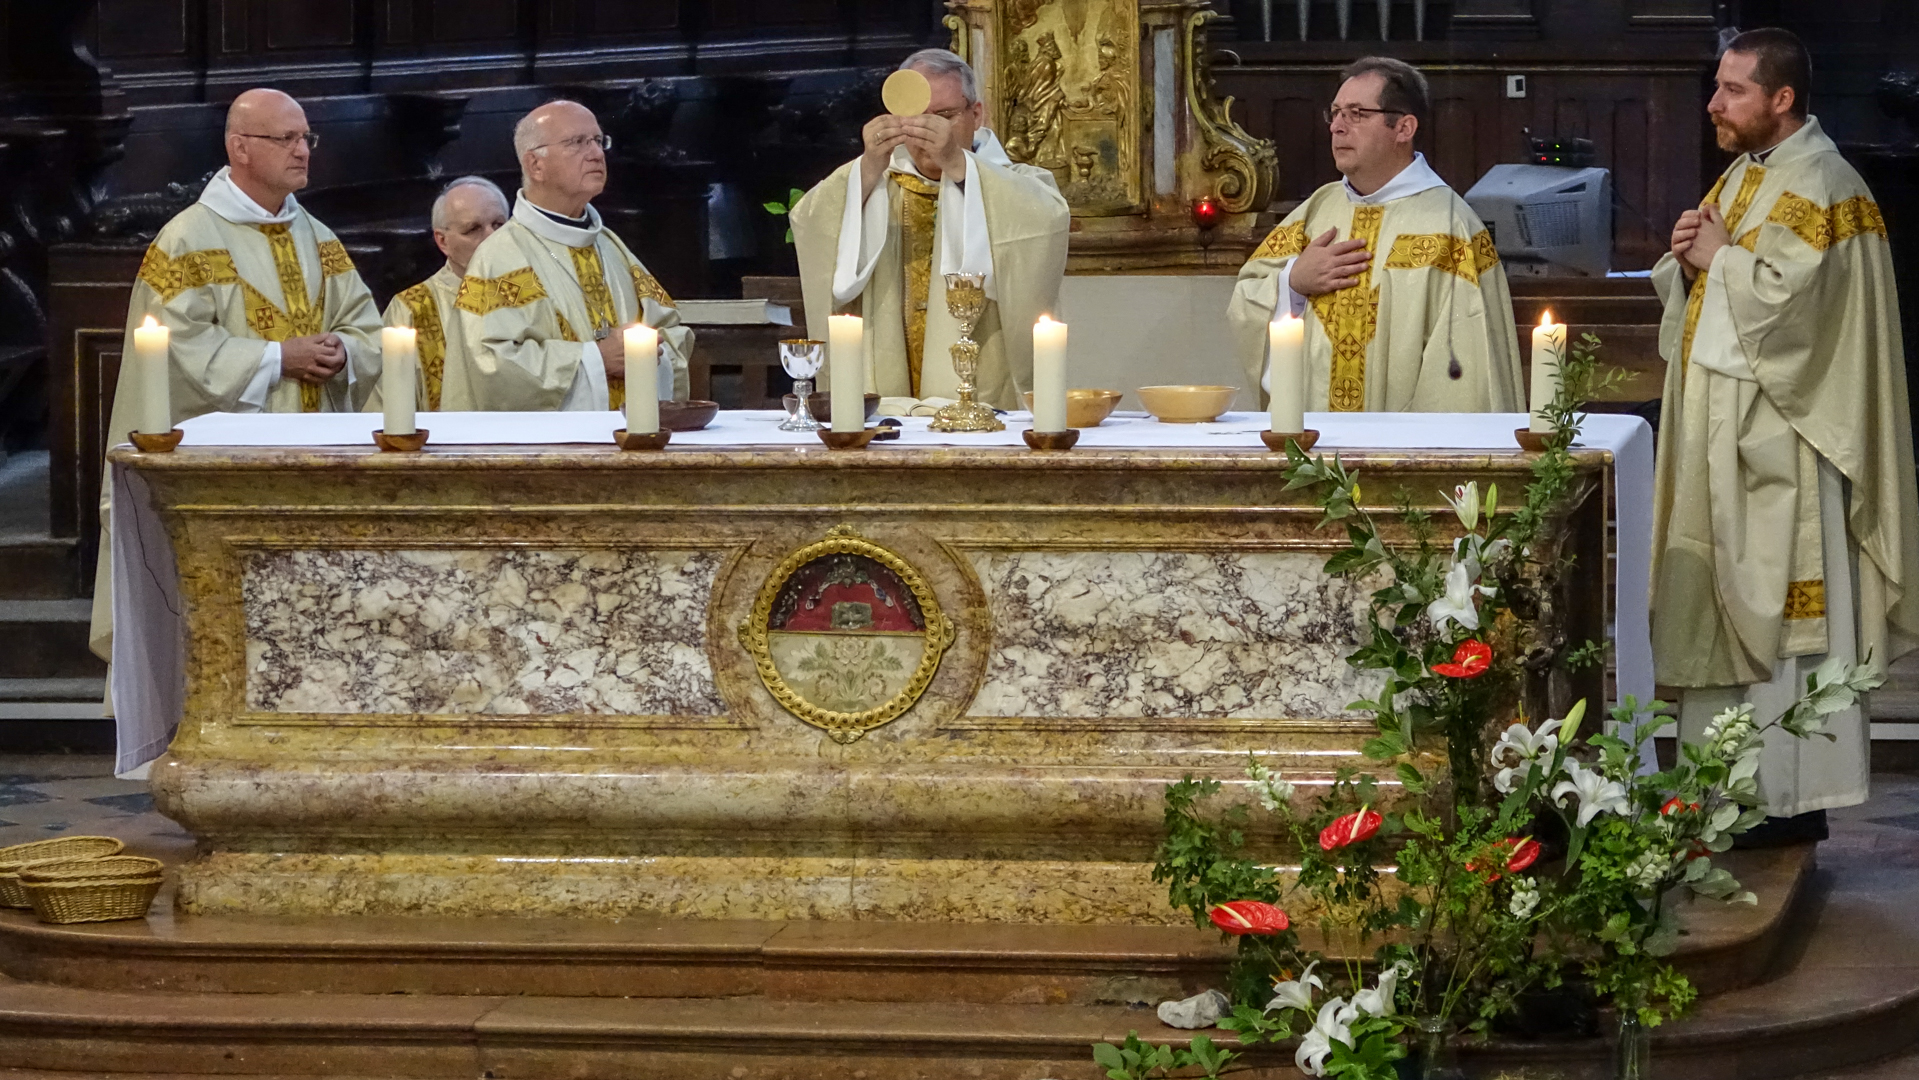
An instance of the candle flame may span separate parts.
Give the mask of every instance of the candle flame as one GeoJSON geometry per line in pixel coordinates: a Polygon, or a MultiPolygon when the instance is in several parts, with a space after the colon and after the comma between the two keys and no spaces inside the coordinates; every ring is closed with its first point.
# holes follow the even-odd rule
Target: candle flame
{"type": "Polygon", "coordinates": [[[1047,313],[1043,313],[1037,318],[1037,323],[1049,325],[1054,324],[1055,320],[1047,313]]]}
{"type": "Polygon", "coordinates": [[[142,324],[142,329],[156,329],[158,325],[154,316],[150,314],[146,315],[142,324]]]}
{"type": "Polygon", "coordinates": [[[1289,310],[1287,310],[1278,315],[1273,321],[1275,323],[1281,323],[1294,322],[1298,321],[1297,317],[1289,310]]]}
{"type": "Polygon", "coordinates": [[[1555,325],[1550,309],[1546,309],[1543,313],[1540,325],[1543,328],[1555,325]]]}

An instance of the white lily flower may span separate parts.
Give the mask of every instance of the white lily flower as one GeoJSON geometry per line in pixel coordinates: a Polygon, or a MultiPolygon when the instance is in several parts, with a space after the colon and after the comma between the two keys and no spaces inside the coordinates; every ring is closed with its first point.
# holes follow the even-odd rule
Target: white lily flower
{"type": "Polygon", "coordinates": [[[1298,979],[1274,983],[1275,994],[1265,1007],[1267,1012],[1289,1008],[1311,1013],[1313,1008],[1313,996],[1310,987],[1324,991],[1324,984],[1312,971],[1318,965],[1316,960],[1305,969],[1298,979]]]}
{"type": "Polygon", "coordinates": [[[1563,766],[1568,778],[1554,787],[1551,794],[1554,800],[1564,806],[1564,795],[1573,794],[1580,804],[1576,820],[1578,826],[1585,827],[1600,811],[1623,814],[1629,809],[1628,790],[1617,781],[1611,780],[1598,770],[1587,770],[1577,760],[1568,759],[1563,766]]]}
{"type": "Polygon", "coordinates": [[[1247,773],[1257,786],[1258,797],[1262,807],[1270,812],[1278,812],[1292,799],[1295,792],[1295,786],[1270,770],[1265,765],[1253,764],[1248,768],[1247,773]]]}
{"type": "Polygon", "coordinates": [[[1441,493],[1467,531],[1476,529],[1480,506],[1477,482],[1473,481],[1456,487],[1453,496],[1446,496],[1443,491],[1441,493]]]}
{"type": "Polygon", "coordinates": [[[1474,602],[1479,595],[1491,595],[1494,590],[1474,583],[1476,578],[1476,564],[1468,560],[1453,562],[1445,578],[1444,594],[1429,604],[1427,614],[1436,630],[1443,631],[1448,620],[1470,630],[1478,630],[1479,618],[1474,602]]]}
{"type": "Polygon", "coordinates": [[[1540,894],[1534,881],[1529,878],[1523,878],[1515,886],[1509,905],[1509,911],[1514,917],[1522,919],[1528,918],[1535,909],[1540,899],[1540,894]]]}
{"type": "Polygon", "coordinates": [[[1336,996],[1323,1004],[1312,1028],[1302,1036],[1295,1058],[1296,1067],[1311,1076],[1324,1076],[1324,1061],[1331,1053],[1335,1041],[1352,1049],[1350,1023],[1359,1016],[1357,1009],[1336,996]]]}
{"type": "Polygon", "coordinates": [[[1514,786],[1525,774],[1530,764],[1543,758],[1550,759],[1557,749],[1560,741],[1555,733],[1560,727],[1562,720],[1547,720],[1536,731],[1528,728],[1522,723],[1513,723],[1501,736],[1491,751],[1489,760],[1498,770],[1494,778],[1494,786],[1503,794],[1509,794],[1514,786]]]}
{"type": "Polygon", "coordinates": [[[1396,1012],[1395,997],[1397,981],[1409,970],[1402,961],[1383,971],[1376,987],[1353,994],[1352,1005],[1360,1014],[1383,1017],[1392,1015],[1396,1012]]]}

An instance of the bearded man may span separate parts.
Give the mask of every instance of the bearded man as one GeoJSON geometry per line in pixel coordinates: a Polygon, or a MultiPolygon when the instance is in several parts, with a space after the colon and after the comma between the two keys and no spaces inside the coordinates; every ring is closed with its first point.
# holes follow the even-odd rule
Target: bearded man
{"type": "MultiPolygon", "coordinates": [[[[1668,364],[1657,453],[1652,619],[1656,674],[1660,683],[1680,688],[1680,736],[1698,741],[1715,713],[1750,702],[1760,725],[1775,719],[1803,692],[1807,675],[1829,658],[1884,667],[1919,644],[1919,510],[1897,300],[1883,217],[1865,184],[1810,114],[1811,66],[1804,44],[1786,30],[1760,29],[1736,36],[1721,57],[1709,110],[1720,148],[1737,155],[1698,209],[1681,215],[1653,277],[1665,307],[1659,346],[1668,364]]],[[[1823,836],[1823,810],[1864,802],[1868,794],[1869,726],[1861,705],[1827,718],[1828,739],[1768,738],[1759,769],[1760,791],[1773,818],[1807,817],[1775,828],[1781,836],[1823,836]]]]}

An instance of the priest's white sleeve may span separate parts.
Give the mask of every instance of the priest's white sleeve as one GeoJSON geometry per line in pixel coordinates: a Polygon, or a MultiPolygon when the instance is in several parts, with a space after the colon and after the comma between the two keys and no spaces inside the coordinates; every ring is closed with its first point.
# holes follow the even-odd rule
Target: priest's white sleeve
{"type": "Polygon", "coordinates": [[[990,240],[984,208],[982,186],[974,153],[968,150],[965,155],[967,171],[961,185],[957,185],[948,177],[943,177],[940,188],[938,218],[941,230],[941,274],[963,273],[983,275],[986,297],[997,301],[990,240]]]}
{"type": "Polygon", "coordinates": [[[272,390],[278,386],[282,377],[282,345],[278,342],[270,342],[265,345],[259,366],[253,376],[238,397],[238,403],[246,408],[235,410],[243,412],[262,412],[266,410],[268,398],[272,390]]]}
{"type": "Polygon", "coordinates": [[[833,298],[836,305],[849,303],[862,294],[874,271],[887,238],[890,209],[890,193],[885,179],[876,187],[871,198],[862,201],[863,184],[861,167],[857,160],[846,176],[848,186],[839,234],[833,281],[833,298]]]}
{"type": "Polygon", "coordinates": [[[581,342],[582,354],[580,367],[560,407],[561,411],[606,411],[611,407],[605,365],[596,341],[581,342]]]}

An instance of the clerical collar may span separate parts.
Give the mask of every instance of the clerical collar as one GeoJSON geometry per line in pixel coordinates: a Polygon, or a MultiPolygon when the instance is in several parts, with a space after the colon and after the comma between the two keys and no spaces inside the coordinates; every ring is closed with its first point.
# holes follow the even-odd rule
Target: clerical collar
{"type": "Polygon", "coordinates": [[[292,221],[301,212],[296,199],[289,193],[278,213],[271,213],[257,203],[232,180],[230,166],[220,169],[204,189],[198,201],[205,204],[216,214],[229,222],[246,225],[284,224],[292,221]]]}
{"type": "Polygon", "coordinates": [[[1808,145],[1817,148],[1817,143],[1826,141],[1815,117],[1808,115],[1799,128],[1767,149],[1747,155],[1753,164],[1766,167],[1772,158],[1784,151],[1787,158],[1794,157],[1798,150],[1792,148],[1802,145],[1808,145]]]}
{"type": "Polygon", "coordinates": [[[566,247],[585,247],[596,243],[602,228],[602,221],[596,209],[589,204],[584,219],[571,219],[534,205],[521,190],[516,196],[512,219],[537,235],[566,247]]]}
{"type": "Polygon", "coordinates": [[[1448,186],[1429,165],[1421,152],[1416,152],[1413,161],[1375,192],[1369,195],[1360,195],[1343,176],[1341,183],[1350,202],[1363,205],[1377,205],[1403,198],[1434,188],[1448,186]]]}

